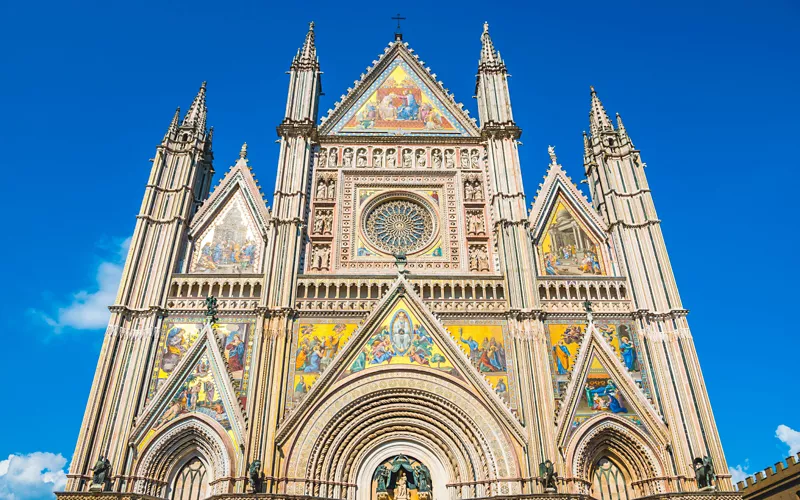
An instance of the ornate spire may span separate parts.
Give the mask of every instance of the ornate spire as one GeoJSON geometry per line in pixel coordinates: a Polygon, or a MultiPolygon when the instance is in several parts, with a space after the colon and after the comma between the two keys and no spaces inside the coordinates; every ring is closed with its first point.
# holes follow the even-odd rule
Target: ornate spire
{"type": "Polygon", "coordinates": [[[489,27],[488,22],[485,22],[483,28],[481,39],[482,44],[481,55],[479,62],[479,70],[484,69],[504,69],[505,67],[498,51],[496,51],[489,33],[489,27]]]}
{"type": "Polygon", "coordinates": [[[610,119],[599,98],[593,86],[591,88],[591,96],[590,125],[590,130],[593,136],[597,135],[601,131],[613,130],[613,126],[610,119]]]}
{"type": "Polygon", "coordinates": [[[621,135],[627,135],[626,130],[623,124],[621,117],[619,113],[616,113],[616,116],[617,128],[621,135]]]}
{"type": "Polygon", "coordinates": [[[206,129],[206,120],[207,110],[205,101],[206,97],[206,88],[207,82],[204,81],[199,90],[182,123],[182,126],[191,126],[203,131],[206,129]]]}
{"type": "Polygon", "coordinates": [[[171,122],[165,135],[163,140],[167,140],[170,137],[177,132],[180,120],[180,106],[176,110],[171,122]]]}
{"type": "Polygon", "coordinates": [[[299,50],[293,61],[292,66],[294,68],[299,68],[318,67],[318,58],[316,53],[315,40],[315,34],[314,30],[315,24],[313,21],[309,23],[309,29],[306,35],[303,46],[299,50]]]}

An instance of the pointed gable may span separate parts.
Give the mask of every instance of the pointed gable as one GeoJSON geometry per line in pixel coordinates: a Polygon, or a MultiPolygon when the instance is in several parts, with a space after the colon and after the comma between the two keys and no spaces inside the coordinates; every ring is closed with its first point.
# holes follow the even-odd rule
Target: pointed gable
{"type": "MultiPolygon", "coordinates": [[[[441,322],[430,312],[403,277],[399,277],[397,281],[363,323],[353,333],[346,333],[349,338],[328,363],[312,387],[306,387],[296,400],[296,406],[279,429],[279,439],[291,432],[291,428],[302,419],[304,414],[337,382],[351,376],[383,373],[387,370],[418,369],[428,369],[443,372],[470,385],[476,396],[484,400],[497,416],[508,425],[511,432],[524,442],[524,432],[505,401],[482,371],[472,363],[441,322]]],[[[295,356],[295,368],[299,369],[300,364],[295,356]]],[[[317,349],[317,355],[323,355],[323,349],[317,349]]],[[[298,346],[297,354],[303,351],[303,346],[298,346]]],[[[294,391],[297,396],[298,389],[295,381],[294,391]]],[[[296,377],[307,375],[296,372],[296,377]]]]}
{"type": "Polygon", "coordinates": [[[348,89],[348,93],[324,119],[320,132],[324,135],[396,136],[451,136],[474,137],[480,135],[474,123],[462,109],[463,105],[457,104],[430,72],[403,42],[392,42],[375,66],[371,67],[353,89],[348,89]]]}
{"type": "Polygon", "coordinates": [[[252,273],[261,271],[267,232],[267,227],[270,215],[256,181],[247,162],[245,144],[237,162],[228,172],[194,217],[190,229],[190,237],[193,242],[188,268],[189,273],[252,273]]]}
{"type": "Polygon", "coordinates": [[[137,422],[132,434],[133,440],[139,450],[144,449],[154,436],[166,428],[170,422],[190,416],[197,416],[203,420],[212,423],[225,434],[229,436],[235,447],[244,440],[245,418],[228,367],[228,363],[221,352],[211,325],[206,324],[199,333],[193,344],[184,354],[168,379],[159,384],[137,422]]]}
{"type": "Polygon", "coordinates": [[[571,276],[594,275],[611,275],[611,259],[606,226],[585,197],[567,175],[561,166],[555,160],[555,154],[551,153],[553,160],[534,201],[529,219],[537,255],[538,275],[567,275],[571,276]]]}
{"type": "MultiPolygon", "coordinates": [[[[557,367],[558,377],[566,374],[566,385],[557,419],[557,435],[559,443],[563,445],[572,433],[590,419],[611,415],[624,419],[661,439],[665,439],[667,435],[666,427],[648,399],[646,385],[637,363],[630,363],[631,357],[626,354],[627,341],[633,352],[633,360],[636,356],[633,331],[629,326],[624,329],[610,325],[596,325],[592,323],[586,329],[585,334],[580,334],[580,329],[572,327],[564,332],[562,339],[570,335],[580,335],[573,344],[571,367],[564,374],[557,367]]],[[[553,344],[553,352],[565,343],[557,342],[553,344]]],[[[550,324],[551,337],[555,332],[550,324]]]]}

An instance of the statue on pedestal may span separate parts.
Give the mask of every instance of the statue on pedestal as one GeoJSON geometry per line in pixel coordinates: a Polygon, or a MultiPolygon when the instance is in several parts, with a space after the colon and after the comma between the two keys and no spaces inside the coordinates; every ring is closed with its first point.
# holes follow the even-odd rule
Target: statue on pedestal
{"type": "Polygon", "coordinates": [[[556,486],[557,474],[551,460],[546,460],[540,464],[540,479],[546,493],[557,493],[557,484],[556,486]]]}
{"type": "Polygon", "coordinates": [[[110,479],[111,465],[110,461],[105,457],[102,454],[92,469],[92,482],[89,491],[108,491],[109,481],[110,479]]]}
{"type": "Polygon", "coordinates": [[[256,493],[260,492],[261,488],[261,464],[260,460],[256,460],[250,464],[248,471],[248,481],[250,493],[256,493]]]}
{"type": "Polygon", "coordinates": [[[707,456],[701,458],[695,458],[693,464],[695,472],[698,489],[700,491],[712,491],[716,490],[715,480],[716,480],[713,464],[711,457],[707,456]]]}

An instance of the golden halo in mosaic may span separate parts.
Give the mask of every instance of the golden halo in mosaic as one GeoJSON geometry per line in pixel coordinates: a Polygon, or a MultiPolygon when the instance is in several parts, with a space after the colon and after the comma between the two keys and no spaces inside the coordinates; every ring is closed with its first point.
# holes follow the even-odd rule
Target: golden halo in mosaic
{"type": "Polygon", "coordinates": [[[403,195],[392,195],[388,197],[380,197],[376,199],[366,207],[362,221],[362,229],[369,242],[376,248],[382,251],[393,254],[409,254],[423,249],[430,243],[435,231],[435,219],[431,208],[417,196],[403,195]]]}

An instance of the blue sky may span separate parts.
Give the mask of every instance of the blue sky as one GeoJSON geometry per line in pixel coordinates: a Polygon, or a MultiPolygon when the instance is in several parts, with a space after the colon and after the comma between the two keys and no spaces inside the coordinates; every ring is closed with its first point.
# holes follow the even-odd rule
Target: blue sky
{"type": "Polygon", "coordinates": [[[330,108],[392,38],[394,13],[405,15],[404,37],[460,101],[477,116],[473,94],[482,21],[489,21],[494,40],[509,68],[514,116],[524,131],[520,150],[526,193],[531,202],[548,163],[547,144],[555,144],[560,161],[577,182],[582,176],[582,131],[588,128],[589,86],[594,84],[609,113],[620,112],[637,147],[641,150],[678,283],[689,318],[729,464],[752,473],[785,457],[800,440],[800,398],[785,393],[785,380],[796,377],[800,337],[793,330],[798,308],[792,296],[799,276],[796,191],[798,96],[797,40],[800,8],[796,2],[590,2],[468,2],[411,2],[390,5],[329,2],[282,3],[232,2],[4,2],[0,8],[0,68],[2,166],[5,179],[6,243],[0,247],[6,267],[0,299],[8,322],[0,365],[6,407],[0,433],[0,498],[37,498],[63,479],[61,469],[72,454],[97,359],[109,304],[113,300],[126,238],[131,235],[155,148],[178,104],[185,110],[203,79],[208,81],[209,123],[215,126],[214,148],[218,173],[234,163],[241,144],[248,141],[251,163],[266,191],[271,194],[278,151],[274,129],[283,116],[287,84],[285,72],[312,19],[317,22],[317,47],[324,73],[321,112],[330,108]],[[31,470],[45,471],[35,489],[23,481],[31,470]]]}

